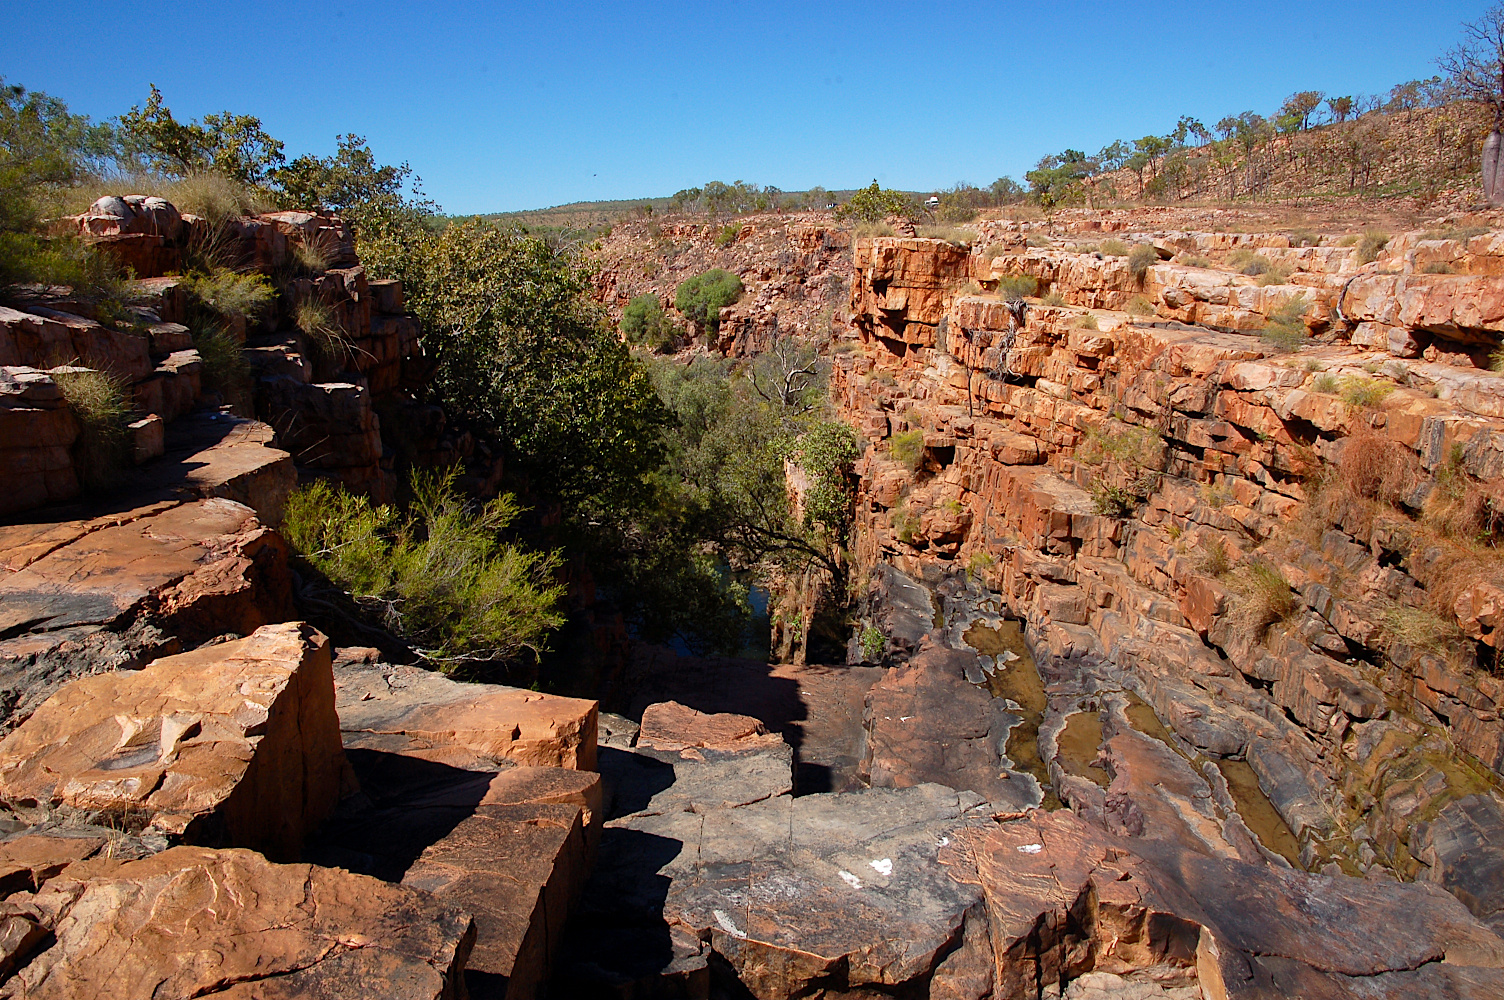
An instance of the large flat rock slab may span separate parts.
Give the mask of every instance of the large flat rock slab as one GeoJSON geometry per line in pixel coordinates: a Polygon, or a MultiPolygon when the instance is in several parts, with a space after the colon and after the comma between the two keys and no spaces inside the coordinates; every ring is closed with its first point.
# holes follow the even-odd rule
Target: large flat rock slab
{"type": "Polygon", "coordinates": [[[288,623],[262,627],[251,636],[160,659],[139,671],[120,671],[81,678],[60,689],[0,744],[0,799],[21,806],[58,806],[113,815],[121,824],[144,827],[191,842],[252,847],[278,858],[296,857],[306,834],[330,813],[348,779],[335,713],[329,641],[309,625],[288,623]]]}
{"type": "Polygon", "coordinates": [[[152,504],[135,512],[80,521],[21,525],[0,529],[0,561],[10,572],[0,572],[0,632],[47,631],[70,626],[117,624],[150,601],[156,614],[206,637],[233,631],[246,634],[263,624],[291,617],[284,542],[260,523],[252,509],[228,499],[208,499],[177,505],[152,504]]]}
{"type": "Polygon", "coordinates": [[[976,792],[1003,811],[1018,812],[1040,803],[1039,785],[1027,774],[1011,770],[1004,754],[1010,729],[1022,721],[1022,716],[1009,711],[1005,702],[965,678],[968,666],[976,670],[977,655],[972,651],[927,645],[905,665],[894,668],[867,692],[865,716],[868,738],[862,770],[873,787],[905,787],[929,782],[976,792]]]}
{"type": "MultiPolygon", "coordinates": [[[[937,853],[961,827],[990,823],[990,810],[977,794],[931,785],[793,797],[791,748],[766,745],[758,737],[738,749],[686,746],[679,751],[603,749],[602,766],[611,801],[600,857],[568,940],[562,983],[586,996],[602,991],[669,990],[704,996],[713,963],[723,962],[754,996],[765,999],[804,995],[821,983],[902,991],[926,980],[960,940],[981,896],[975,887],[957,881],[936,863],[937,853]]],[[[736,718],[718,721],[735,732],[736,718]]]]}
{"type": "Polygon", "coordinates": [[[1232,998],[1425,996],[1492,997],[1504,983],[1504,941],[1472,916],[1456,899],[1436,885],[1324,876],[1212,856],[1165,841],[1118,838],[1062,809],[984,829],[963,830],[940,856],[963,879],[977,879],[985,895],[994,948],[996,997],[1024,997],[1095,971],[1117,974],[1181,969],[1181,982],[1199,983],[1204,996],[1232,998]]]}
{"type": "Polygon", "coordinates": [[[450,751],[524,764],[594,770],[596,761],[597,703],[496,685],[458,683],[438,673],[413,667],[358,663],[341,666],[337,680],[339,717],[345,734],[379,738],[384,749],[418,753],[431,751],[438,755],[450,751]]]}
{"type": "Polygon", "coordinates": [[[51,881],[31,901],[52,938],[0,991],[0,995],[31,1000],[101,996],[127,1000],[213,996],[233,1000],[277,1000],[308,997],[386,997],[407,1000],[448,1000],[460,995],[459,975],[475,933],[469,915],[428,895],[351,873],[304,864],[276,865],[251,851],[177,847],[147,859],[122,864],[100,860],[81,862],[51,881]]]}

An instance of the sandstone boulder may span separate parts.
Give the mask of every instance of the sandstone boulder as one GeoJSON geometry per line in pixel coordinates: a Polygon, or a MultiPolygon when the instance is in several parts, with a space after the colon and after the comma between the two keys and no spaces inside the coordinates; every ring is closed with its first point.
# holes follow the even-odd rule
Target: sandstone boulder
{"type": "Polygon", "coordinates": [[[144,669],[83,677],[62,688],[0,744],[0,798],[13,805],[71,808],[114,816],[122,825],[143,827],[190,842],[252,847],[278,858],[297,857],[305,835],[330,814],[348,780],[334,707],[328,640],[308,625],[292,623],[262,627],[249,637],[158,660],[144,669]]]}

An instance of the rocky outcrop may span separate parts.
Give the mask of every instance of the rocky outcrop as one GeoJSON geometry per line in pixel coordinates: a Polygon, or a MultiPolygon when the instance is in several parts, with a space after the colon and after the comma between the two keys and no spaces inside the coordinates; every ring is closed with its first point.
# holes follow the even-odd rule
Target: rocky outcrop
{"type": "Polygon", "coordinates": [[[1487,997],[1504,987],[1504,941],[1475,919],[1456,899],[1428,884],[1325,877],[1204,856],[1169,844],[1113,838],[1067,811],[1055,811],[985,829],[962,829],[941,857],[963,881],[975,879],[983,890],[995,959],[994,997],[1024,997],[1095,971],[1175,985],[1194,984],[1204,997],[1270,997],[1351,998],[1375,996],[1487,997]]]}
{"type": "Polygon", "coordinates": [[[66,679],[102,669],[139,667],[152,658],[227,633],[246,635],[265,625],[293,618],[285,542],[261,523],[250,509],[231,500],[209,499],[183,504],[167,501],[79,521],[21,524],[0,528],[0,644],[0,703],[9,726],[26,717],[66,679]]]}
{"type": "Polygon", "coordinates": [[[338,709],[343,730],[358,742],[370,739],[370,746],[434,756],[455,750],[479,757],[516,763],[593,770],[595,766],[597,710],[595,702],[540,694],[503,686],[457,683],[433,672],[411,667],[376,664],[352,665],[339,672],[338,709]]]}
{"type": "Polygon", "coordinates": [[[724,963],[752,995],[767,1000],[804,994],[813,989],[913,989],[922,982],[962,977],[964,962],[948,961],[976,909],[977,890],[950,878],[935,862],[937,851],[962,827],[990,823],[980,797],[935,785],[792,797],[791,752],[781,740],[748,734],[738,717],[692,716],[670,707],[643,713],[654,721],[657,743],[683,743],[682,750],[616,747],[602,757],[604,775],[615,791],[612,817],[603,833],[601,858],[570,936],[565,986],[587,992],[643,990],[705,996],[716,964],[724,963]],[[672,742],[665,721],[673,716],[688,723],[672,742]],[[726,734],[724,743],[704,738],[712,730],[726,734]]]}
{"type": "Polygon", "coordinates": [[[686,328],[684,340],[729,356],[750,357],[769,349],[778,338],[795,337],[824,341],[843,322],[850,271],[852,236],[837,226],[827,212],[786,215],[748,215],[725,224],[682,222],[633,221],[613,226],[595,253],[600,266],[593,293],[616,316],[634,296],[652,293],[672,316],[677,285],[715,267],[737,274],[746,289],[738,302],[722,310],[716,332],[686,328]]]}

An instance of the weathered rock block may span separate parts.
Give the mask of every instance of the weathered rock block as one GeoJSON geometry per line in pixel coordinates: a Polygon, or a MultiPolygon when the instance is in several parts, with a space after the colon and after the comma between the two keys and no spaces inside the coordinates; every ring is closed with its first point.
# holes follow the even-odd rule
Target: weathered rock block
{"type": "Polygon", "coordinates": [[[452,748],[521,764],[595,770],[596,758],[597,706],[593,701],[555,696],[496,685],[458,683],[434,672],[403,666],[356,664],[339,670],[337,710],[345,733],[401,738],[399,742],[383,742],[383,748],[405,752],[443,751],[452,748]]]}
{"type": "Polygon", "coordinates": [[[82,678],[62,688],[0,744],[0,798],[15,804],[61,806],[104,813],[189,842],[252,847],[278,859],[297,857],[305,835],[330,814],[348,779],[334,706],[329,640],[307,625],[292,623],[262,627],[249,637],[158,660],[139,672],[117,672],[82,678]]]}
{"type": "Polygon", "coordinates": [[[304,864],[274,865],[252,851],[178,847],[146,859],[123,864],[105,861],[83,862],[45,885],[34,903],[55,938],[3,988],[6,996],[36,1000],[98,996],[129,1000],[212,995],[237,1000],[279,1000],[306,997],[387,997],[405,1000],[450,1000],[463,995],[460,974],[475,934],[467,914],[426,894],[351,873],[304,864]]]}

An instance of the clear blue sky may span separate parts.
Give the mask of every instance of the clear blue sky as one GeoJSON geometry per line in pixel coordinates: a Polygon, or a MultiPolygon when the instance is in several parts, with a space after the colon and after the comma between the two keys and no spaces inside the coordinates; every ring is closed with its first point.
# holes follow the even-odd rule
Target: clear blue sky
{"type": "Polygon", "coordinates": [[[784,189],[855,187],[876,178],[886,186],[922,190],[1023,174],[1040,156],[1069,146],[1094,151],[1113,139],[1168,131],[1182,113],[1208,121],[1250,108],[1266,114],[1297,88],[1342,94],[1383,91],[1398,81],[1435,74],[1433,59],[1458,39],[1460,22],[1478,17],[1488,2],[1192,2],[920,3],[400,4],[379,2],[141,3],[0,0],[0,76],[63,98],[77,111],[107,119],[142,101],[154,81],[179,119],[225,110],[255,114],[293,153],[332,153],[336,133],[362,133],[383,162],[409,161],[447,212],[466,213],[542,207],[571,201],[663,195],[713,179],[776,185],[784,189]]]}

